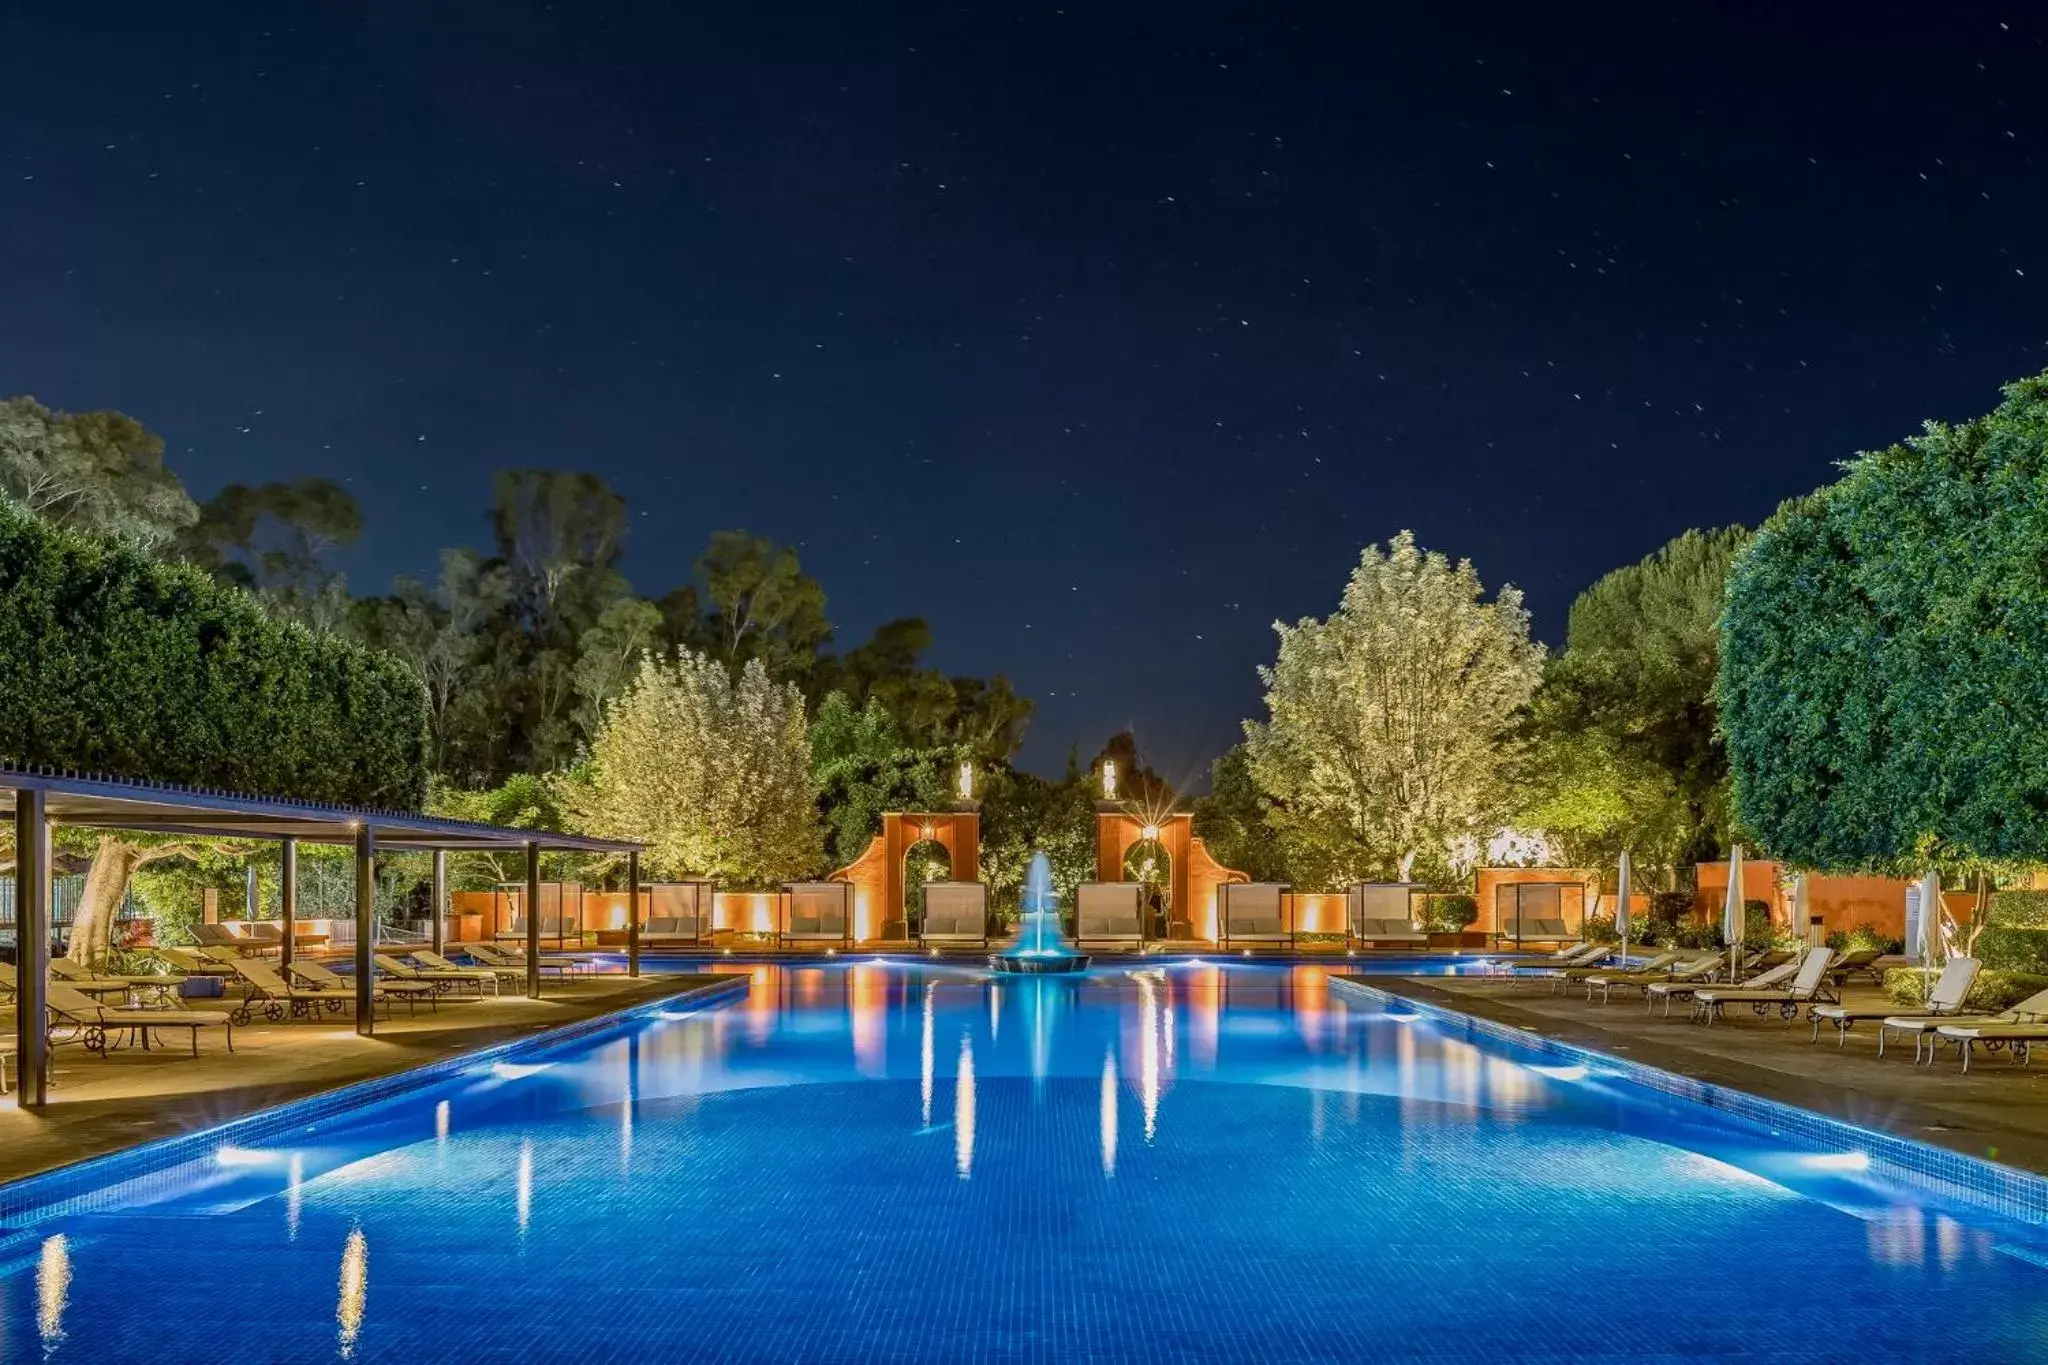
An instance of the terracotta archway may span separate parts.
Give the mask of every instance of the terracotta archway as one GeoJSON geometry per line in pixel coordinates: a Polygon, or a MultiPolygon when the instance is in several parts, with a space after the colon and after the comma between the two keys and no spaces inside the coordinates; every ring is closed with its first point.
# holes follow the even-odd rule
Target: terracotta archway
{"type": "Polygon", "coordinates": [[[1116,882],[1124,878],[1124,858],[1131,847],[1153,833],[1170,861],[1169,891],[1171,907],[1170,936],[1215,942],[1217,938],[1216,886],[1228,882],[1248,882],[1247,874],[1222,866],[1209,854],[1203,841],[1192,834],[1192,814],[1179,812],[1156,818],[1156,822],[1113,805],[1100,805],[1097,817],[1097,881],[1116,882]]]}
{"type": "Polygon", "coordinates": [[[904,861],[910,847],[927,838],[944,846],[950,855],[952,880],[974,881],[979,879],[980,825],[977,810],[943,812],[890,812],[883,815],[883,829],[856,861],[830,874],[830,879],[854,883],[855,938],[859,941],[902,940],[908,936],[902,910],[905,902],[904,861]]]}

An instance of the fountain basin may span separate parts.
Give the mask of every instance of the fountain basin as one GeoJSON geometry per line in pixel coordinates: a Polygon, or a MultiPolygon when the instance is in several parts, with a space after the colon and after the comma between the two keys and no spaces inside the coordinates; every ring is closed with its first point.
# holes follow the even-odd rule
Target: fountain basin
{"type": "Polygon", "coordinates": [[[1001,974],[1024,974],[1037,975],[1078,973],[1086,970],[1091,960],[1088,955],[1069,952],[1022,951],[991,954],[988,960],[990,969],[1001,974]]]}

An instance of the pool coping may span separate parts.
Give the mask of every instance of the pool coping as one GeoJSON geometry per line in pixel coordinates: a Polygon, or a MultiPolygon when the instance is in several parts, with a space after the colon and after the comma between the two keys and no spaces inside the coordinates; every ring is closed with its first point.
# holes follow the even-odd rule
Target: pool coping
{"type": "Polygon", "coordinates": [[[0,1184],[0,1240],[28,1231],[41,1222],[126,1202],[170,1174],[225,1147],[253,1145],[358,1108],[387,1103],[476,1067],[532,1048],[549,1047],[615,1027],[635,1016],[685,1005],[696,1007],[746,993],[752,978],[736,973],[729,980],[703,984],[530,1034],[337,1087],[238,1116],[211,1127],[147,1141],[0,1184]]]}
{"type": "Polygon", "coordinates": [[[2048,1227],[2048,1177],[1854,1123],[1736,1089],[1401,994],[1353,977],[1331,977],[1331,987],[1404,1008],[1472,1035],[1556,1055],[1578,1064],[1593,1064],[1639,1086],[1743,1121],[1776,1136],[1788,1135],[1825,1153],[1864,1153],[1886,1178],[2035,1228],[2048,1227]]]}

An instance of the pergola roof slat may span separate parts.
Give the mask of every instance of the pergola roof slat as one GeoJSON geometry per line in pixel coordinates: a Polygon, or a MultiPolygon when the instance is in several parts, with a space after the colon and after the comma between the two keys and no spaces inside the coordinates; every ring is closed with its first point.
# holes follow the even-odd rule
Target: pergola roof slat
{"type": "Polygon", "coordinates": [[[377,844],[395,849],[466,851],[511,851],[533,844],[557,852],[630,853],[645,847],[638,842],[494,826],[411,813],[303,802],[101,776],[22,768],[0,763],[0,810],[12,815],[17,790],[42,790],[50,817],[58,823],[204,837],[286,839],[323,843],[351,844],[366,826],[377,844]]]}

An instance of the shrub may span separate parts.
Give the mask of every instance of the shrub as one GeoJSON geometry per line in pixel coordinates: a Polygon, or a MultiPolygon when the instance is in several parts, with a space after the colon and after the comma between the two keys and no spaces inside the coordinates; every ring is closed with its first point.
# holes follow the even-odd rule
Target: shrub
{"type": "Polygon", "coordinates": [[[2048,928],[2048,890],[2014,890],[1994,891],[1990,898],[1990,923],[2001,928],[2048,928]]]}
{"type": "Polygon", "coordinates": [[[1588,943],[1618,943],[1621,937],[1614,916],[1596,914],[1587,916],[1583,922],[1582,936],[1588,943]]]}
{"type": "Polygon", "coordinates": [[[1888,954],[1904,952],[1904,941],[1883,934],[1870,924],[1861,923],[1846,931],[1836,931],[1826,936],[1825,944],[1839,954],[1868,949],[1873,949],[1888,954]]]}
{"type": "Polygon", "coordinates": [[[1694,905],[1694,896],[1688,891],[1660,891],[1652,893],[1649,899],[1649,917],[1652,921],[1674,927],[1691,916],[1694,905]]]}
{"type": "MultiPolygon", "coordinates": [[[[1987,1012],[2003,1011],[2048,987],[2048,975],[1987,969],[1980,972],[1963,1004],[1965,1009],[1987,1012]]],[[[1911,1008],[1922,1006],[1936,974],[1916,967],[1888,969],[1884,975],[1884,993],[1892,1002],[1911,1008]]]]}
{"type": "Polygon", "coordinates": [[[1751,899],[1744,902],[1744,919],[1743,946],[1752,949],[1761,949],[1773,946],[1779,938],[1779,932],[1771,922],[1768,903],[1760,900],[1751,899]]]}
{"type": "Polygon", "coordinates": [[[155,562],[127,544],[79,535],[0,506],[0,724],[0,754],[17,763],[317,801],[417,810],[426,796],[428,715],[424,686],[399,658],[270,618],[255,598],[192,567],[155,562]]]}
{"type": "Polygon", "coordinates": [[[1986,969],[1997,969],[2048,976],[2048,929],[2001,928],[1994,925],[1981,931],[1976,942],[1976,955],[1986,969]]]}
{"type": "Polygon", "coordinates": [[[1677,925],[1670,938],[1669,946],[1680,948],[1703,949],[1717,949],[1726,946],[1719,924],[1694,924],[1677,925]]]}
{"type": "Polygon", "coordinates": [[[1461,894],[1429,895],[1424,908],[1424,926],[1427,932],[1456,933],[1477,921],[1479,913],[1478,903],[1473,896],[1461,894]]]}

